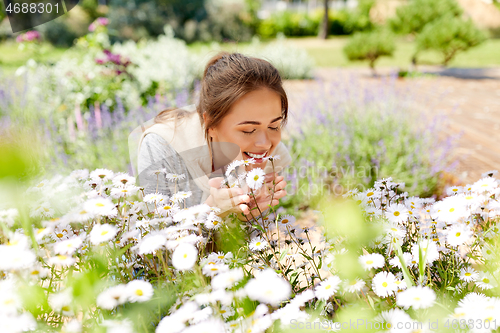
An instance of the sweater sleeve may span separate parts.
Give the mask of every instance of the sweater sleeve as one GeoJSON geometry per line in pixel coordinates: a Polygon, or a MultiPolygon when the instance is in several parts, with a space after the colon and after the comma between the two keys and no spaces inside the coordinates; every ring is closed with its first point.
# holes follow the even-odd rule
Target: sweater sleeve
{"type": "Polygon", "coordinates": [[[153,193],[157,192],[165,195],[170,196],[179,191],[191,191],[192,195],[186,199],[186,206],[192,206],[200,203],[202,195],[202,191],[196,185],[192,179],[182,158],[168,142],[159,135],[155,133],[149,133],[144,137],[139,150],[138,161],[139,183],[144,189],[145,194],[153,193]],[[166,179],[165,173],[185,174],[185,179],[177,181],[177,187],[175,187],[173,182],[166,179]],[[159,169],[165,169],[164,171],[156,174],[159,169]]]}

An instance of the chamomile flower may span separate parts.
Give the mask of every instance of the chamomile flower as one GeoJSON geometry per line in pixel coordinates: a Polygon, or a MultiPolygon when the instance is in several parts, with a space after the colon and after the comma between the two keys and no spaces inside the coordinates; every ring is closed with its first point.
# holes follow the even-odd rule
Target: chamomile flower
{"type": "Polygon", "coordinates": [[[281,228],[286,229],[288,225],[288,227],[293,227],[293,225],[296,221],[296,218],[293,216],[288,214],[286,215],[281,216],[277,222],[278,226],[283,227],[281,228]]]}
{"type": "Polygon", "coordinates": [[[140,188],[131,184],[126,184],[128,185],[125,185],[114,188],[111,189],[111,197],[114,198],[122,198],[136,194],[139,189],[140,188]]]}
{"type": "Polygon", "coordinates": [[[218,230],[222,225],[222,218],[221,218],[214,213],[216,212],[210,212],[207,217],[205,221],[205,225],[208,229],[213,230],[218,230]]]}
{"type": "Polygon", "coordinates": [[[49,264],[54,265],[67,267],[73,265],[76,261],[76,259],[70,256],[64,255],[57,255],[55,256],[50,258],[49,260],[49,264]]]}
{"type": "Polygon", "coordinates": [[[286,300],[290,296],[291,290],[290,284],[281,277],[277,275],[273,269],[267,268],[260,272],[255,271],[255,278],[252,279],[245,285],[244,290],[250,299],[254,300],[274,306],[278,306],[282,301],[286,300]]]}
{"type": "Polygon", "coordinates": [[[225,264],[221,263],[217,263],[213,264],[209,263],[203,267],[202,272],[204,275],[208,276],[213,277],[219,274],[220,273],[226,272],[229,270],[229,266],[225,264]]]}
{"type": "Polygon", "coordinates": [[[463,188],[460,186],[451,186],[453,187],[448,187],[446,191],[447,195],[454,195],[459,194],[463,192],[463,188]]]}
{"type": "Polygon", "coordinates": [[[261,251],[267,248],[268,246],[268,244],[266,240],[259,236],[252,239],[249,245],[250,250],[255,251],[253,252],[261,251]]]}
{"type": "Polygon", "coordinates": [[[361,291],[366,284],[362,279],[356,278],[356,279],[348,281],[346,280],[344,283],[344,290],[351,293],[355,293],[361,291]]]}
{"type": "Polygon", "coordinates": [[[98,224],[93,227],[93,228],[89,235],[91,244],[98,244],[112,240],[116,235],[118,231],[118,229],[116,226],[108,224],[98,224]]]}
{"type": "Polygon", "coordinates": [[[463,224],[455,224],[449,229],[448,230],[446,234],[446,239],[447,243],[451,246],[458,246],[463,244],[467,242],[472,236],[472,232],[469,227],[463,224]]]}
{"type": "Polygon", "coordinates": [[[479,276],[475,283],[477,286],[483,290],[491,289],[494,288],[495,284],[494,285],[494,280],[490,274],[486,272],[479,272],[479,276]]]}
{"type": "Polygon", "coordinates": [[[471,267],[466,267],[468,268],[463,268],[460,270],[460,274],[459,278],[463,281],[467,282],[471,282],[476,281],[479,277],[479,275],[476,270],[475,270],[471,267]]]}
{"type": "Polygon", "coordinates": [[[136,178],[129,175],[125,173],[118,173],[113,177],[112,181],[115,186],[120,185],[134,185],[136,182],[136,178]]]}
{"type": "Polygon", "coordinates": [[[82,246],[83,242],[81,238],[77,236],[64,240],[54,244],[54,252],[57,254],[62,254],[71,255],[78,249],[82,246]]]}
{"type": "Polygon", "coordinates": [[[162,233],[157,233],[159,232],[155,233],[151,233],[144,237],[140,242],[138,246],[138,253],[142,255],[145,254],[151,254],[162,248],[164,248],[166,244],[166,236],[162,233]]]}
{"type": "Polygon", "coordinates": [[[127,292],[129,302],[143,302],[148,301],[152,298],[153,294],[153,287],[149,282],[141,280],[134,280],[127,283],[126,288],[126,294],[127,292]]]}
{"type": "Polygon", "coordinates": [[[149,203],[157,203],[155,204],[165,203],[168,201],[168,197],[162,194],[158,193],[151,193],[144,196],[144,197],[143,201],[149,203]]]}
{"type": "Polygon", "coordinates": [[[4,223],[8,226],[11,227],[14,225],[15,221],[18,216],[18,210],[14,208],[9,208],[11,209],[4,210],[0,210],[0,223],[4,223]]]}
{"type": "Polygon", "coordinates": [[[236,160],[232,162],[228,165],[228,166],[225,173],[226,177],[228,177],[230,176],[232,171],[236,169],[240,166],[244,164],[243,163],[241,160],[236,160]]]}
{"type": "Polygon", "coordinates": [[[321,300],[326,300],[330,298],[339,288],[341,281],[341,279],[337,276],[335,275],[328,278],[321,282],[315,287],[314,292],[316,297],[321,300]]]}
{"type": "Polygon", "coordinates": [[[397,305],[408,309],[411,307],[416,310],[431,307],[434,303],[436,298],[436,294],[433,290],[426,286],[414,286],[416,287],[411,287],[397,294],[397,305]]]}
{"type": "Polygon", "coordinates": [[[243,271],[241,267],[238,268],[230,270],[219,274],[214,277],[213,278],[211,283],[214,290],[217,289],[231,288],[233,285],[243,279],[244,276],[243,271]]]}
{"type": "Polygon", "coordinates": [[[390,272],[384,271],[377,273],[374,277],[372,281],[372,288],[375,293],[380,297],[385,297],[393,295],[397,289],[397,285],[394,283],[396,279],[394,275],[390,272]]]}
{"type": "Polygon", "coordinates": [[[498,187],[498,180],[492,177],[485,177],[475,182],[472,186],[472,190],[478,193],[487,193],[491,191],[492,191],[498,187]]]}
{"type": "Polygon", "coordinates": [[[85,202],[83,206],[83,210],[96,215],[111,217],[115,217],[118,212],[114,203],[110,199],[106,198],[95,198],[89,200],[85,202]]]}
{"type": "Polygon", "coordinates": [[[186,176],[187,175],[183,174],[167,173],[165,176],[167,180],[174,182],[180,180],[182,180],[186,178],[186,176]]]}
{"type": "Polygon", "coordinates": [[[197,248],[193,245],[189,243],[180,243],[175,249],[172,255],[172,263],[175,268],[181,271],[188,270],[192,269],[198,257],[198,252],[197,248]]]}
{"type": "Polygon", "coordinates": [[[380,254],[376,253],[372,253],[372,254],[361,255],[358,259],[361,264],[365,270],[369,270],[373,268],[375,268],[374,269],[383,267],[385,262],[385,257],[380,254]]]}
{"type": "Polygon", "coordinates": [[[256,190],[260,189],[262,186],[264,182],[265,178],[265,172],[260,168],[255,168],[248,172],[246,178],[246,183],[251,189],[256,190]]]}
{"type": "Polygon", "coordinates": [[[115,176],[114,175],[113,171],[106,169],[96,169],[90,173],[90,178],[95,181],[104,182],[113,178],[115,176]]]}
{"type": "Polygon", "coordinates": [[[173,195],[172,196],[170,200],[174,203],[178,203],[188,198],[192,195],[192,192],[190,191],[179,191],[173,195]]]}
{"type": "Polygon", "coordinates": [[[62,291],[49,295],[48,302],[51,308],[56,312],[61,312],[65,315],[71,315],[72,313],[71,305],[72,301],[72,289],[69,288],[62,291]]]}
{"type": "Polygon", "coordinates": [[[125,284],[120,284],[109,288],[100,293],[97,298],[96,303],[97,306],[103,309],[112,310],[116,307],[126,302],[128,297],[127,289],[125,284]]]}
{"type": "Polygon", "coordinates": [[[422,258],[425,258],[425,263],[427,264],[431,264],[439,258],[439,253],[437,249],[436,243],[431,240],[423,239],[417,244],[413,244],[411,254],[412,252],[413,259],[417,261],[418,264],[419,256],[419,252],[421,249],[422,253],[422,258]]]}
{"type": "Polygon", "coordinates": [[[453,223],[458,221],[468,215],[464,198],[464,195],[454,195],[456,196],[447,197],[440,201],[434,204],[435,216],[438,220],[449,223],[453,223]]]}
{"type": "Polygon", "coordinates": [[[393,204],[387,207],[386,217],[392,222],[395,223],[401,223],[403,222],[409,217],[408,210],[404,205],[400,204],[393,204]]]}
{"type": "MultiPolygon", "coordinates": [[[[404,263],[406,267],[409,267],[411,265],[412,257],[411,253],[405,252],[403,254],[404,263]]],[[[389,264],[394,267],[398,267],[398,268],[402,269],[401,261],[400,260],[397,256],[389,260],[389,264]]]]}

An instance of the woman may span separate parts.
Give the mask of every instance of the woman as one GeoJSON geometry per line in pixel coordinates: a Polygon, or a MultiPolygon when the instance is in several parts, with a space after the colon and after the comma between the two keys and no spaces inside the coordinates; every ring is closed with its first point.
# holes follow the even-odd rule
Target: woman
{"type": "Polygon", "coordinates": [[[220,52],[209,61],[204,71],[198,106],[191,105],[181,109],[163,111],[155,117],[155,124],[144,132],[139,143],[138,168],[140,185],[145,187],[145,193],[160,192],[168,195],[180,191],[191,191],[192,195],[186,199],[186,206],[204,203],[221,209],[219,216],[223,217],[232,212],[243,213],[237,215],[242,221],[257,215],[255,205],[263,212],[271,205],[275,206],[286,194],[284,177],[276,174],[291,162],[291,157],[281,140],[281,129],[286,123],[288,112],[288,102],[278,70],[267,61],[242,55],[238,53],[220,52]],[[236,159],[247,160],[254,158],[257,163],[246,166],[247,171],[254,168],[263,168],[266,174],[265,185],[255,196],[257,203],[247,195],[249,188],[221,188],[222,177],[213,177],[223,174],[222,167],[236,159]],[[174,182],[168,181],[160,171],[170,174],[183,174],[187,177],[174,182]],[[266,157],[275,155],[281,156],[274,163],[276,173],[272,173],[271,163],[266,157]],[[276,182],[274,196],[271,196],[272,181],[276,182]]]}

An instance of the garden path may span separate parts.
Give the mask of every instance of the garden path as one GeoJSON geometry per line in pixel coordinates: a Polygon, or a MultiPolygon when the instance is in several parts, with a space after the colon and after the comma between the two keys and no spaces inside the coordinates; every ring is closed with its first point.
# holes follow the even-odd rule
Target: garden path
{"type": "MultiPolygon", "coordinates": [[[[400,79],[396,80],[396,87],[409,88],[418,95],[419,99],[425,101],[421,111],[431,115],[441,111],[449,116],[449,130],[453,133],[462,133],[457,145],[452,153],[459,163],[453,172],[456,182],[465,184],[478,180],[482,173],[493,169],[500,170],[500,68],[480,69],[448,69],[444,70],[438,67],[419,67],[420,71],[439,75],[425,77],[400,79]]],[[[339,75],[346,76],[354,75],[361,84],[374,87],[390,73],[390,69],[384,69],[378,70],[380,77],[373,77],[368,69],[356,68],[343,69],[339,68],[320,68],[315,73],[316,77],[326,80],[338,79],[339,75]]],[[[307,91],[315,86],[312,80],[301,80],[299,81],[285,81],[285,88],[288,93],[291,107],[297,104],[307,91]]]]}

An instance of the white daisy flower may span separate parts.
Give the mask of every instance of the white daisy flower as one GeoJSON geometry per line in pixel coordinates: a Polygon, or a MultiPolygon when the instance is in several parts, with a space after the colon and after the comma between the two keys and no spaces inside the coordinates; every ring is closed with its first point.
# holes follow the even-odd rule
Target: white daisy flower
{"type": "Polygon", "coordinates": [[[113,178],[115,176],[114,175],[113,171],[106,169],[96,169],[90,173],[90,178],[95,181],[104,182],[113,178]]]}
{"type": "Polygon", "coordinates": [[[485,177],[475,182],[472,186],[472,190],[478,193],[483,193],[492,191],[497,188],[498,188],[498,180],[492,177],[485,177]]]}
{"type": "Polygon", "coordinates": [[[83,204],[83,210],[93,214],[102,216],[113,217],[117,216],[118,212],[114,203],[110,199],[106,198],[95,198],[87,201],[83,204]]]}
{"type": "Polygon", "coordinates": [[[118,185],[134,185],[136,182],[136,178],[129,175],[125,173],[118,173],[113,177],[112,181],[115,186],[118,185]]]}
{"type": "Polygon", "coordinates": [[[439,220],[448,223],[454,223],[465,217],[469,214],[466,209],[466,205],[463,194],[444,198],[442,201],[437,202],[433,205],[436,212],[434,216],[439,220]]]}
{"type": "Polygon", "coordinates": [[[165,204],[165,205],[158,207],[158,213],[162,216],[172,216],[178,212],[179,210],[179,206],[175,204],[165,204]]]}
{"type": "Polygon", "coordinates": [[[398,289],[399,290],[403,290],[407,289],[407,285],[405,281],[401,279],[396,279],[394,282],[398,289]]]}
{"type": "Polygon", "coordinates": [[[459,186],[451,186],[446,189],[447,196],[448,194],[449,196],[459,194],[463,192],[463,187],[459,186]]]}
{"type": "Polygon", "coordinates": [[[401,223],[407,220],[408,216],[409,218],[408,210],[404,205],[400,204],[393,204],[387,207],[386,216],[391,222],[396,223],[401,223]]]}
{"type": "Polygon", "coordinates": [[[193,245],[188,243],[180,243],[174,251],[172,255],[172,263],[175,268],[180,271],[192,269],[197,260],[198,256],[198,252],[197,248],[193,245]]]}
{"type": "Polygon", "coordinates": [[[236,169],[240,166],[244,164],[243,163],[241,160],[236,160],[232,162],[228,165],[228,166],[225,173],[226,177],[228,177],[230,176],[232,171],[236,169]]]}
{"type": "Polygon", "coordinates": [[[71,255],[84,244],[80,237],[76,236],[56,243],[54,245],[54,252],[57,254],[62,254],[71,255]]]}
{"type": "Polygon", "coordinates": [[[72,289],[69,288],[62,291],[52,294],[50,294],[48,298],[48,302],[50,306],[54,311],[58,313],[62,312],[65,315],[72,315],[71,302],[72,304],[72,289]]]}
{"type": "Polygon", "coordinates": [[[236,283],[242,280],[244,276],[243,271],[241,267],[233,269],[232,269],[226,272],[223,272],[219,274],[212,278],[211,284],[213,289],[224,289],[231,288],[236,283]]]}
{"type": "Polygon", "coordinates": [[[168,197],[162,194],[158,193],[151,193],[144,196],[144,197],[143,201],[149,203],[157,203],[155,204],[165,203],[168,201],[168,197]]]}
{"type": "Polygon", "coordinates": [[[482,255],[486,260],[489,260],[494,259],[495,255],[495,253],[491,247],[491,246],[487,244],[489,243],[485,243],[481,249],[482,255]]]}
{"type": "Polygon", "coordinates": [[[178,180],[182,180],[186,178],[186,176],[187,175],[183,174],[167,173],[165,176],[167,180],[174,182],[178,180]]]}
{"type": "Polygon", "coordinates": [[[361,264],[365,270],[369,270],[373,268],[375,269],[383,267],[385,263],[385,257],[380,254],[376,253],[372,253],[372,254],[361,255],[358,259],[361,264]]]}
{"type": "Polygon", "coordinates": [[[288,225],[288,227],[292,228],[297,219],[293,216],[288,214],[286,215],[281,216],[277,222],[278,226],[283,227],[281,228],[286,229],[288,225]]]}
{"type": "Polygon", "coordinates": [[[381,312],[379,316],[377,316],[375,320],[384,324],[380,326],[390,329],[389,332],[403,332],[408,333],[412,332],[410,329],[406,330],[402,329],[398,329],[398,324],[400,328],[402,324],[406,324],[411,326],[409,327],[414,327],[413,323],[415,322],[406,312],[400,309],[396,308],[390,310],[381,312]]]}
{"type": "Polygon", "coordinates": [[[76,261],[76,259],[72,257],[64,255],[57,255],[55,256],[50,258],[48,262],[52,265],[55,265],[67,267],[73,265],[76,261]]]}
{"type": "Polygon", "coordinates": [[[394,275],[390,272],[384,271],[377,273],[374,277],[372,281],[372,288],[375,293],[380,297],[385,297],[393,295],[397,289],[397,285],[394,283],[396,279],[394,275]]]}
{"type": "Polygon", "coordinates": [[[162,248],[164,248],[166,244],[166,236],[162,233],[150,233],[141,240],[138,246],[138,253],[142,255],[145,254],[151,254],[162,248]]]}
{"type": "Polygon", "coordinates": [[[498,173],[498,171],[496,170],[492,170],[488,171],[482,174],[481,177],[481,178],[488,177],[492,177],[498,173]]]}
{"type": "Polygon", "coordinates": [[[463,268],[460,270],[460,274],[459,278],[463,281],[467,282],[471,282],[475,281],[479,278],[479,274],[471,267],[466,267],[468,268],[463,268]]]}
{"type": "Polygon", "coordinates": [[[255,251],[253,252],[261,251],[267,248],[269,244],[268,244],[266,240],[259,236],[252,239],[249,245],[250,250],[255,251]]]}
{"type": "Polygon", "coordinates": [[[412,253],[413,258],[418,264],[419,256],[419,249],[423,250],[422,251],[422,258],[425,258],[426,262],[424,263],[428,264],[432,264],[435,260],[439,259],[439,253],[437,249],[436,243],[431,240],[424,239],[419,242],[419,244],[413,244],[411,253],[412,253]]]}
{"type": "MultiPolygon", "coordinates": [[[[400,262],[399,257],[395,257],[389,260],[389,264],[394,267],[398,267],[398,268],[402,269],[401,260],[400,262]]],[[[411,253],[405,252],[404,251],[403,256],[404,262],[407,267],[411,266],[412,257],[411,253]]]]}
{"type": "Polygon", "coordinates": [[[319,299],[322,300],[326,300],[330,298],[339,288],[341,281],[339,277],[334,275],[325,280],[321,282],[315,287],[314,292],[315,296],[319,299]]]}
{"type": "Polygon", "coordinates": [[[222,225],[222,219],[213,212],[211,212],[207,217],[204,224],[205,224],[206,227],[211,230],[218,230],[222,225]]]}
{"type": "Polygon", "coordinates": [[[129,184],[114,188],[111,189],[111,197],[116,198],[122,198],[136,194],[139,190],[139,187],[136,186],[131,184],[129,184]]]}
{"type": "Polygon", "coordinates": [[[9,208],[11,209],[1,210],[0,211],[0,223],[4,223],[8,226],[11,227],[14,225],[15,221],[15,220],[18,216],[18,210],[14,208],[9,208]]]}
{"type": "Polygon", "coordinates": [[[127,301],[128,296],[127,289],[125,284],[120,284],[109,288],[105,290],[99,294],[96,300],[96,305],[103,309],[112,310],[116,307],[123,304],[127,301]]]}
{"type": "Polygon", "coordinates": [[[287,300],[291,293],[291,285],[281,277],[277,275],[273,269],[267,268],[260,272],[255,270],[255,278],[252,279],[245,285],[244,290],[250,299],[254,300],[274,306],[278,306],[282,301],[287,300]]]}
{"type": "Polygon", "coordinates": [[[451,227],[451,228],[447,230],[446,236],[446,240],[449,245],[452,246],[458,246],[463,244],[467,242],[472,236],[472,232],[469,227],[463,224],[456,224],[451,227]]]}
{"type": "Polygon", "coordinates": [[[495,283],[493,278],[489,273],[485,272],[479,272],[479,276],[475,283],[477,286],[483,290],[491,289],[495,287],[496,284],[495,283]]]}
{"type": "Polygon", "coordinates": [[[134,280],[127,283],[126,288],[126,292],[128,296],[128,302],[142,302],[149,301],[153,296],[154,291],[152,286],[149,282],[141,280],[134,280]]]}
{"type": "Polygon", "coordinates": [[[430,307],[434,304],[436,298],[436,294],[433,290],[426,286],[416,286],[408,288],[408,289],[397,294],[397,305],[408,309],[411,307],[416,310],[419,309],[424,309],[430,307]]]}
{"type": "Polygon", "coordinates": [[[178,203],[188,198],[192,195],[192,192],[190,191],[178,191],[178,192],[173,195],[172,195],[171,199],[170,199],[172,203],[178,203]]]}
{"type": "Polygon", "coordinates": [[[19,246],[0,245],[0,271],[17,271],[27,269],[33,266],[36,262],[36,256],[31,250],[23,248],[19,246]]]}
{"type": "Polygon", "coordinates": [[[69,176],[70,177],[76,180],[81,181],[86,180],[89,176],[89,170],[87,169],[79,169],[71,172],[69,176]]]}
{"type": "Polygon", "coordinates": [[[216,263],[214,264],[210,263],[206,265],[202,268],[202,273],[207,276],[213,277],[219,274],[220,273],[226,272],[229,270],[229,266],[225,264],[221,263],[216,263]]]}
{"type": "Polygon", "coordinates": [[[105,242],[107,242],[111,240],[115,237],[118,232],[118,228],[116,226],[108,224],[96,224],[91,231],[89,235],[91,244],[97,244],[95,245],[105,242]]]}
{"type": "Polygon", "coordinates": [[[351,293],[355,293],[360,291],[365,287],[366,283],[362,279],[356,278],[356,279],[349,281],[348,280],[344,281],[344,290],[351,293]]]}
{"type": "Polygon", "coordinates": [[[255,168],[248,172],[246,178],[246,183],[251,189],[256,190],[260,189],[261,188],[263,184],[265,179],[265,175],[264,171],[260,168],[255,168]]]}
{"type": "Polygon", "coordinates": [[[106,327],[106,333],[135,333],[134,329],[133,324],[129,319],[125,319],[121,320],[103,320],[101,324],[102,326],[106,327]]]}

